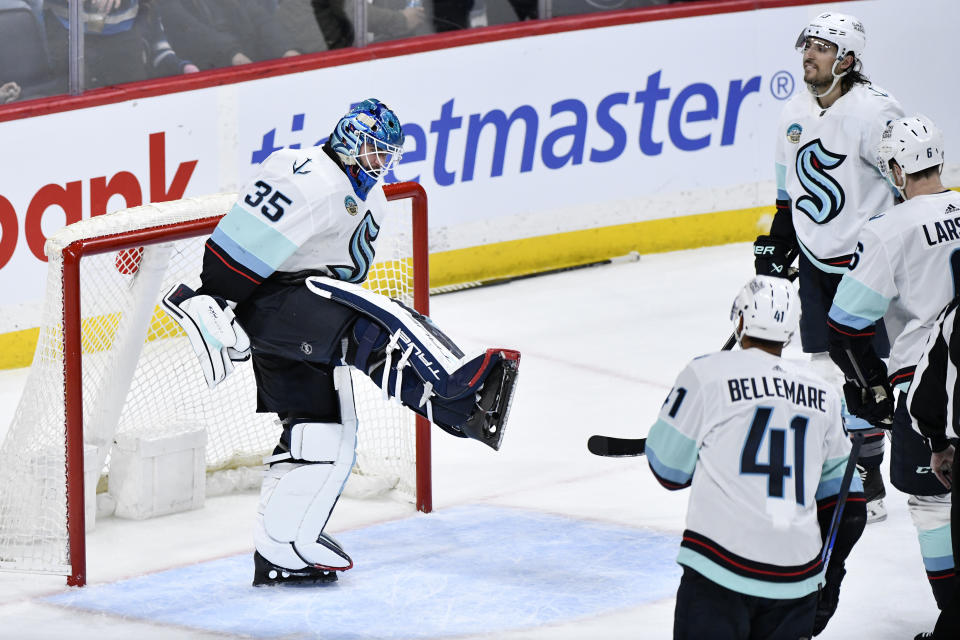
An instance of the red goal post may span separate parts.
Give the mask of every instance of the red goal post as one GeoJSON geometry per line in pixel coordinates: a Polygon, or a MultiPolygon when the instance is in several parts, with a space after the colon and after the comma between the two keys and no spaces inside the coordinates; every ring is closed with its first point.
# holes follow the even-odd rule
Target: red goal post
{"type": "MultiPolygon", "coordinates": [[[[122,414],[125,419],[130,399],[148,392],[139,390],[140,361],[147,359],[145,353],[163,341],[178,342],[159,338],[153,334],[158,316],[154,306],[158,299],[149,300],[149,311],[140,313],[146,320],[140,323],[151,326],[128,340],[120,338],[121,329],[114,327],[106,329],[98,325],[104,317],[135,316],[136,311],[106,312],[81,309],[91,303],[82,301],[85,284],[81,265],[99,255],[117,253],[109,264],[116,272],[109,277],[131,280],[135,277],[149,279],[149,275],[138,276],[145,247],[176,245],[178,241],[207,238],[232,202],[233,196],[222,196],[216,202],[218,214],[156,225],[150,225],[102,235],[81,236],[68,242],[59,253],[62,258],[62,280],[58,294],[62,302],[62,334],[55,325],[60,323],[46,315],[41,330],[41,339],[30,375],[38,368],[38,361],[56,363],[59,350],[62,358],[62,413],[65,478],[65,504],[58,508],[53,504],[52,513],[64,512],[66,529],[62,534],[56,531],[32,532],[22,527],[14,531],[5,531],[4,518],[0,518],[0,568],[63,574],[68,567],[67,585],[81,586],[86,583],[86,557],[85,539],[86,523],[84,495],[85,419],[89,422],[93,411],[98,422],[92,426],[98,429],[106,414],[119,423],[122,414]],[[85,358],[96,364],[102,352],[122,349],[131,342],[136,342],[135,364],[130,364],[130,390],[122,391],[121,407],[106,410],[90,409],[90,400],[84,397],[85,389],[90,383],[85,380],[85,358]],[[91,341],[102,338],[106,334],[105,346],[91,346],[91,341]],[[43,551],[43,543],[51,540],[52,552],[43,551]],[[21,564],[16,561],[19,552],[28,557],[21,564]],[[41,356],[42,351],[53,352],[53,356],[41,356]],[[58,543],[62,548],[64,541],[67,549],[57,550],[58,543]]],[[[407,182],[385,185],[384,191],[389,201],[401,201],[393,206],[386,217],[397,214],[397,209],[405,208],[403,201],[409,202],[409,225],[393,225],[398,227],[396,245],[410,248],[382,257],[379,239],[377,257],[369,279],[374,290],[383,285],[382,293],[403,299],[424,315],[429,314],[429,281],[427,223],[427,200],[425,192],[419,184],[407,182]]],[[[376,475],[380,470],[368,470],[378,465],[371,457],[403,458],[403,453],[390,449],[384,454],[371,448],[365,458],[361,451],[365,433],[383,430],[394,432],[389,437],[409,438],[413,441],[409,446],[414,452],[414,461],[390,460],[389,465],[401,464],[399,472],[391,466],[387,473],[401,476],[397,484],[403,483],[408,469],[416,469],[408,484],[415,486],[414,499],[418,510],[429,513],[432,509],[432,495],[430,461],[430,424],[417,415],[414,429],[396,422],[411,419],[412,412],[390,403],[404,416],[402,420],[390,415],[372,414],[368,422],[361,416],[357,466],[361,474],[376,475]]],[[[0,464],[20,454],[12,450],[18,439],[25,442],[31,438],[17,435],[16,430],[30,432],[31,407],[44,414],[42,407],[51,402],[42,395],[29,399],[32,380],[28,379],[23,398],[11,426],[13,445],[9,436],[0,449],[0,464]]],[[[4,493],[0,493],[0,514],[18,516],[7,520],[25,521],[24,514],[31,515],[33,506],[14,504],[4,493]]],[[[190,199],[173,203],[161,203],[122,212],[121,216],[139,215],[145,220],[152,220],[148,212],[138,212],[145,209],[161,209],[187,203],[182,207],[189,208],[190,199]]],[[[195,375],[202,382],[201,372],[190,369],[165,374],[177,378],[189,378],[192,386],[195,375]]],[[[42,489],[28,488],[22,493],[49,496],[51,482],[48,478],[42,489]]],[[[120,370],[104,373],[105,378],[127,377],[123,367],[110,364],[107,368],[120,370]]],[[[272,433],[273,443],[280,435],[276,424],[258,427],[260,433],[272,433]]],[[[186,252],[175,248],[161,267],[165,268],[186,252]]],[[[36,386],[53,388],[56,396],[59,381],[44,385],[42,373],[38,373],[36,386]]],[[[38,469],[50,469],[49,455],[29,454],[27,460],[43,458],[47,466],[38,469]]],[[[177,357],[178,367],[194,367],[194,362],[182,363],[183,358],[177,357]]],[[[358,415],[361,410],[363,390],[358,388],[358,415]]],[[[379,405],[387,405],[381,395],[370,402],[379,405]]],[[[153,385],[162,386],[168,383],[159,377],[153,385]]],[[[154,359],[166,366],[170,364],[162,356],[154,359]]],[[[224,384],[242,376],[238,370],[224,384]]],[[[48,512],[38,513],[38,519],[48,519],[48,512]]],[[[48,282],[48,310],[52,293],[48,282]]],[[[55,262],[48,242],[48,257],[55,262]]],[[[195,263],[195,271],[199,276],[200,264],[195,263]]],[[[257,446],[262,448],[264,441],[262,436],[257,446]]],[[[104,261],[99,270],[108,270],[104,261]]],[[[100,453],[100,463],[104,460],[105,453],[100,453]]],[[[135,323],[124,318],[118,322],[135,323]]],[[[88,429],[86,436],[88,441],[92,438],[88,429]]],[[[116,213],[97,218],[114,217],[116,213]]],[[[143,271],[149,271],[150,267],[145,265],[143,271]]],[[[223,420],[228,422],[232,419],[225,416],[223,420]]],[[[194,254],[190,262],[197,262],[194,254]]],[[[37,472],[32,467],[28,474],[37,472]]],[[[206,396],[219,392],[219,388],[206,396]]],[[[91,470],[87,461],[87,474],[91,470]]],[[[248,370],[250,365],[240,365],[248,370]]],[[[164,281],[163,287],[171,286],[164,281]]],[[[52,380],[48,371],[47,380],[52,380]]]]}

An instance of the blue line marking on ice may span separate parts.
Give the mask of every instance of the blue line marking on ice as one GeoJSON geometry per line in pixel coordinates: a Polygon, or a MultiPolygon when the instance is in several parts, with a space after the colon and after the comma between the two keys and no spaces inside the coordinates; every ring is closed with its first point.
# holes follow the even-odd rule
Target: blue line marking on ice
{"type": "Polygon", "coordinates": [[[365,638],[434,638],[452,635],[498,632],[561,623],[648,603],[675,594],[680,571],[675,562],[679,538],[651,531],[503,507],[474,504],[346,532],[336,537],[355,560],[355,568],[340,575],[339,583],[305,587],[280,586],[257,588],[250,586],[253,571],[252,554],[230,557],[117,582],[77,589],[45,599],[59,605],[207,631],[241,634],[257,638],[293,637],[350,640],[365,638]]]}

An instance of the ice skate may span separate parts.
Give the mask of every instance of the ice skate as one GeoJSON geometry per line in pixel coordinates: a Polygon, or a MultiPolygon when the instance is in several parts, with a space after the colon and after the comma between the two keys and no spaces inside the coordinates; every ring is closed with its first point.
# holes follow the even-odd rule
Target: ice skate
{"type": "Polygon", "coordinates": [[[321,584],[336,582],[338,578],[336,571],[307,567],[295,570],[283,568],[271,563],[255,550],[254,557],[254,563],[255,569],[253,583],[254,587],[284,584],[293,584],[298,585],[321,584]]]}
{"type": "Polygon", "coordinates": [[[475,409],[460,429],[469,437],[480,441],[496,450],[500,448],[518,376],[520,353],[516,351],[503,349],[488,349],[487,354],[499,358],[476,394],[475,409]]]}
{"type": "Polygon", "coordinates": [[[882,476],[879,468],[865,468],[858,465],[858,469],[864,486],[864,493],[866,501],[867,519],[868,524],[885,520],[887,517],[887,511],[883,500],[885,497],[885,488],[882,476]]]}

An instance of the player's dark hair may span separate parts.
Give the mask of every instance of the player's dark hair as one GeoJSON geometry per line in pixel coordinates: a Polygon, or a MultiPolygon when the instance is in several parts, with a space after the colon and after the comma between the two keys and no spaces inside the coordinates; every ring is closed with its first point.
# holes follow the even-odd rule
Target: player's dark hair
{"type": "Polygon", "coordinates": [[[918,171],[913,173],[907,174],[913,179],[924,179],[938,176],[940,172],[941,165],[935,165],[918,171]]]}
{"type": "Polygon", "coordinates": [[[842,93],[845,93],[851,89],[855,84],[869,84],[870,82],[868,78],[862,72],[862,64],[859,59],[855,59],[854,63],[848,72],[840,78],[842,93]]]}
{"type": "Polygon", "coordinates": [[[745,336],[753,343],[758,346],[763,347],[769,349],[776,349],[785,347],[783,342],[782,342],[759,338],[752,336],[745,336]]]}

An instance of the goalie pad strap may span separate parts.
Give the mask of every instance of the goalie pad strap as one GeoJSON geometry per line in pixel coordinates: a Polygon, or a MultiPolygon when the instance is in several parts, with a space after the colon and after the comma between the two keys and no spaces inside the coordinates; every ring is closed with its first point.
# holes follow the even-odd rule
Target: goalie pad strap
{"type": "MultiPolygon", "coordinates": [[[[375,350],[388,348],[388,343],[404,352],[412,347],[411,355],[408,360],[423,381],[431,383],[436,393],[442,396],[448,396],[447,380],[469,360],[458,347],[426,318],[414,313],[399,303],[384,296],[373,293],[359,286],[325,277],[311,277],[306,280],[306,285],[313,293],[356,310],[364,318],[356,322],[354,339],[359,343],[355,365],[365,371],[369,370],[369,356],[375,350]],[[378,335],[372,334],[371,325],[376,327],[378,335]]],[[[381,379],[381,386],[385,388],[386,382],[381,379]]]]}

